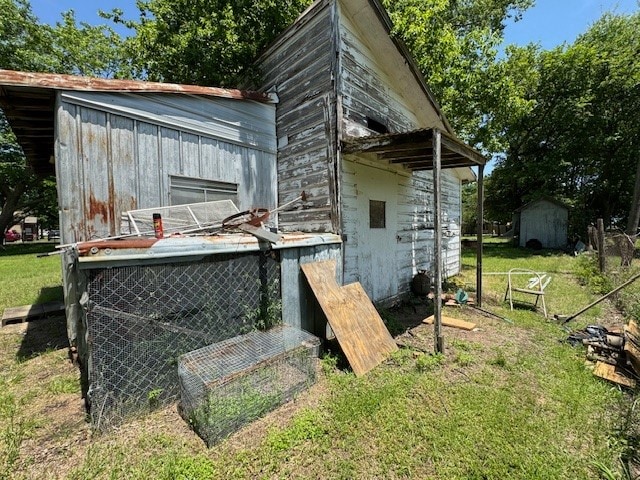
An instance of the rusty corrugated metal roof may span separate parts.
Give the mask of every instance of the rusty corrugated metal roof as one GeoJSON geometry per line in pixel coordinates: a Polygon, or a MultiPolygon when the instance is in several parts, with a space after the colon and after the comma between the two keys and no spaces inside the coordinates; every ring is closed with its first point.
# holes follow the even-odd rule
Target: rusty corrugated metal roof
{"type": "Polygon", "coordinates": [[[93,78],[59,74],[24,72],[0,69],[0,105],[28,160],[35,172],[41,175],[54,174],[53,164],[50,160],[54,152],[54,120],[55,96],[57,91],[84,91],[122,93],[153,93],[195,95],[242,100],[251,100],[266,103],[272,102],[267,94],[250,91],[201,86],[127,80],[93,78]]]}
{"type": "Polygon", "coordinates": [[[168,93],[202,95],[236,99],[249,99],[264,102],[270,102],[269,95],[260,92],[212,87],[141,81],[133,80],[95,78],[61,74],[39,73],[4,70],[0,69],[0,87],[6,86],[63,90],[93,91],[155,93],[168,93]]]}

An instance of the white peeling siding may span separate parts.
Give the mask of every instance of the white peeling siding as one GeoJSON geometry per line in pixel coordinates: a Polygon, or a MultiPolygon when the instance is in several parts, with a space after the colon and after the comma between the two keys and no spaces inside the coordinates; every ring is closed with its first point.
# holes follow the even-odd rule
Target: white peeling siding
{"type": "Polygon", "coordinates": [[[353,6],[347,4],[348,8],[341,8],[340,13],[341,66],[339,87],[343,96],[343,128],[346,135],[360,136],[366,132],[366,118],[370,117],[386,125],[391,132],[401,132],[424,127],[444,127],[434,107],[428,100],[408,68],[402,56],[375,17],[370,9],[359,10],[359,15],[370,15],[374,17],[365,32],[356,26],[366,24],[352,19],[350,10],[353,6]]]}
{"type": "Polygon", "coordinates": [[[321,2],[315,6],[295,28],[285,33],[284,38],[265,55],[260,64],[263,80],[261,90],[276,89],[280,102],[277,106],[278,170],[278,185],[279,203],[283,204],[299,196],[303,189],[309,198],[302,208],[294,206],[292,210],[278,213],[279,226],[283,231],[333,232],[332,213],[336,206],[333,201],[335,183],[331,173],[335,166],[335,118],[334,107],[335,97],[332,81],[332,64],[335,60],[335,43],[333,39],[332,13],[327,2],[321,2]]]}
{"type": "MultiPolygon", "coordinates": [[[[417,270],[422,269],[433,272],[434,245],[433,192],[431,172],[419,172],[411,174],[406,171],[369,162],[351,155],[350,159],[358,158],[358,163],[348,160],[342,162],[342,208],[344,224],[344,279],[345,283],[360,281],[371,298],[376,302],[392,298],[409,290],[410,283],[417,270]],[[368,199],[387,201],[387,227],[385,232],[369,228],[368,199]]],[[[445,277],[457,274],[460,270],[460,196],[459,182],[451,172],[443,171],[442,177],[443,195],[443,268],[445,277]]]]}

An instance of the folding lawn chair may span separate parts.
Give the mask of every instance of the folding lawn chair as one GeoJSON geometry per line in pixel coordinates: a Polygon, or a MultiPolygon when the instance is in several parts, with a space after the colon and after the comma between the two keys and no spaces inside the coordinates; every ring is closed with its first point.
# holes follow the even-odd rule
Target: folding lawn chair
{"type": "Polygon", "coordinates": [[[517,292],[536,296],[533,306],[537,308],[538,303],[541,299],[542,308],[546,319],[547,313],[545,301],[545,289],[551,280],[551,277],[546,274],[541,274],[529,269],[514,268],[508,271],[508,282],[504,300],[509,299],[511,310],[513,310],[513,292],[517,292]],[[526,285],[521,286],[515,279],[524,274],[532,275],[527,280],[526,285]]]}

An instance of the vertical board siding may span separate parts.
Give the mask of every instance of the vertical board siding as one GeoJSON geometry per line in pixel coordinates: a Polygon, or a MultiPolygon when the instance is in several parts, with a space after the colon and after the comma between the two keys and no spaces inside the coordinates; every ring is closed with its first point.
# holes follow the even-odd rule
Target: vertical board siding
{"type": "Polygon", "coordinates": [[[567,208],[546,200],[541,200],[530,204],[520,211],[520,222],[519,245],[525,247],[528,240],[533,239],[539,240],[544,248],[564,248],[567,243],[568,211],[567,208]]]}
{"type": "MultiPolygon", "coordinates": [[[[161,111],[166,105],[157,106],[158,97],[133,99],[127,94],[127,101],[135,105],[137,114],[129,116],[131,108],[123,108],[117,95],[110,94],[116,105],[101,111],[99,101],[92,101],[91,94],[83,94],[81,105],[71,104],[71,95],[58,99],[56,154],[56,165],[61,214],[61,226],[64,242],[73,242],[119,234],[120,216],[127,210],[170,205],[170,175],[179,175],[238,184],[238,206],[241,210],[258,207],[275,208],[277,198],[274,106],[261,104],[258,113],[264,108],[272,112],[263,114],[265,125],[259,127],[263,130],[270,128],[272,132],[269,141],[257,148],[250,144],[257,137],[249,135],[249,143],[240,144],[210,136],[215,127],[209,120],[201,125],[204,133],[197,134],[198,118],[187,117],[190,111],[197,111],[197,98],[185,97],[189,108],[185,109],[183,123],[176,120],[174,126],[168,126],[169,122],[153,123],[154,113],[147,120],[141,119],[146,100],[150,111],[161,111]],[[180,129],[183,124],[189,126],[184,130],[180,129]]],[[[254,121],[257,115],[255,102],[249,102],[249,120],[254,121]]],[[[171,99],[172,109],[178,109],[180,96],[171,99]]],[[[213,99],[202,99],[205,105],[216,105],[213,99]]],[[[238,138],[247,136],[240,131],[229,137],[238,138]]],[[[242,112],[238,110],[232,113],[237,117],[242,112]]],[[[226,128],[233,123],[226,119],[226,128]]]]}
{"type": "MultiPolygon", "coordinates": [[[[319,324],[324,317],[319,308],[312,292],[299,266],[305,263],[334,259],[339,266],[342,262],[341,247],[339,243],[311,247],[297,248],[289,248],[280,250],[281,266],[281,282],[282,316],[284,323],[307,331],[324,338],[326,334],[326,326],[319,324]]],[[[336,281],[342,285],[341,269],[337,268],[336,281]]]]}
{"type": "Polygon", "coordinates": [[[79,199],[77,195],[83,178],[79,147],[78,130],[76,123],[76,107],[71,105],[66,108],[57,108],[58,114],[58,120],[55,124],[55,164],[57,179],[56,185],[59,211],[59,221],[62,243],[73,243],[84,237],[84,223],[77,222],[77,215],[73,214],[78,208],[79,199]]]}
{"type": "Polygon", "coordinates": [[[292,210],[279,213],[278,224],[283,231],[332,232],[332,189],[329,171],[336,157],[327,135],[335,131],[335,125],[327,125],[328,118],[333,118],[327,110],[327,96],[333,97],[331,66],[336,52],[332,36],[332,18],[328,2],[319,2],[295,28],[285,33],[280,42],[264,55],[259,64],[263,76],[262,89],[266,90],[275,87],[280,100],[276,110],[276,129],[278,141],[278,202],[282,204],[294,199],[304,190],[309,197],[303,208],[294,206],[292,210]]]}

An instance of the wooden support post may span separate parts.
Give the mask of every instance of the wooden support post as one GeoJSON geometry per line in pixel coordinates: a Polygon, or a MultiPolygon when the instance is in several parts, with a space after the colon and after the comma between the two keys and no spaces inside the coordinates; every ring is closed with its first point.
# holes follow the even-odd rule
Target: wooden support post
{"type": "Polygon", "coordinates": [[[598,251],[599,269],[601,273],[604,273],[606,269],[606,263],[605,240],[604,224],[602,218],[597,218],[597,234],[598,246],[597,244],[598,251]]]}
{"type": "Polygon", "coordinates": [[[484,165],[478,165],[477,194],[477,248],[476,255],[477,259],[476,274],[476,303],[478,307],[482,307],[482,292],[483,248],[483,212],[484,190],[484,184],[483,179],[484,165]]]}
{"type": "Polygon", "coordinates": [[[434,283],[435,287],[434,308],[434,344],[436,353],[444,353],[444,340],[442,334],[442,304],[441,300],[442,294],[442,233],[441,210],[441,134],[439,130],[434,128],[433,133],[433,164],[434,210],[434,248],[435,276],[434,283]]]}

